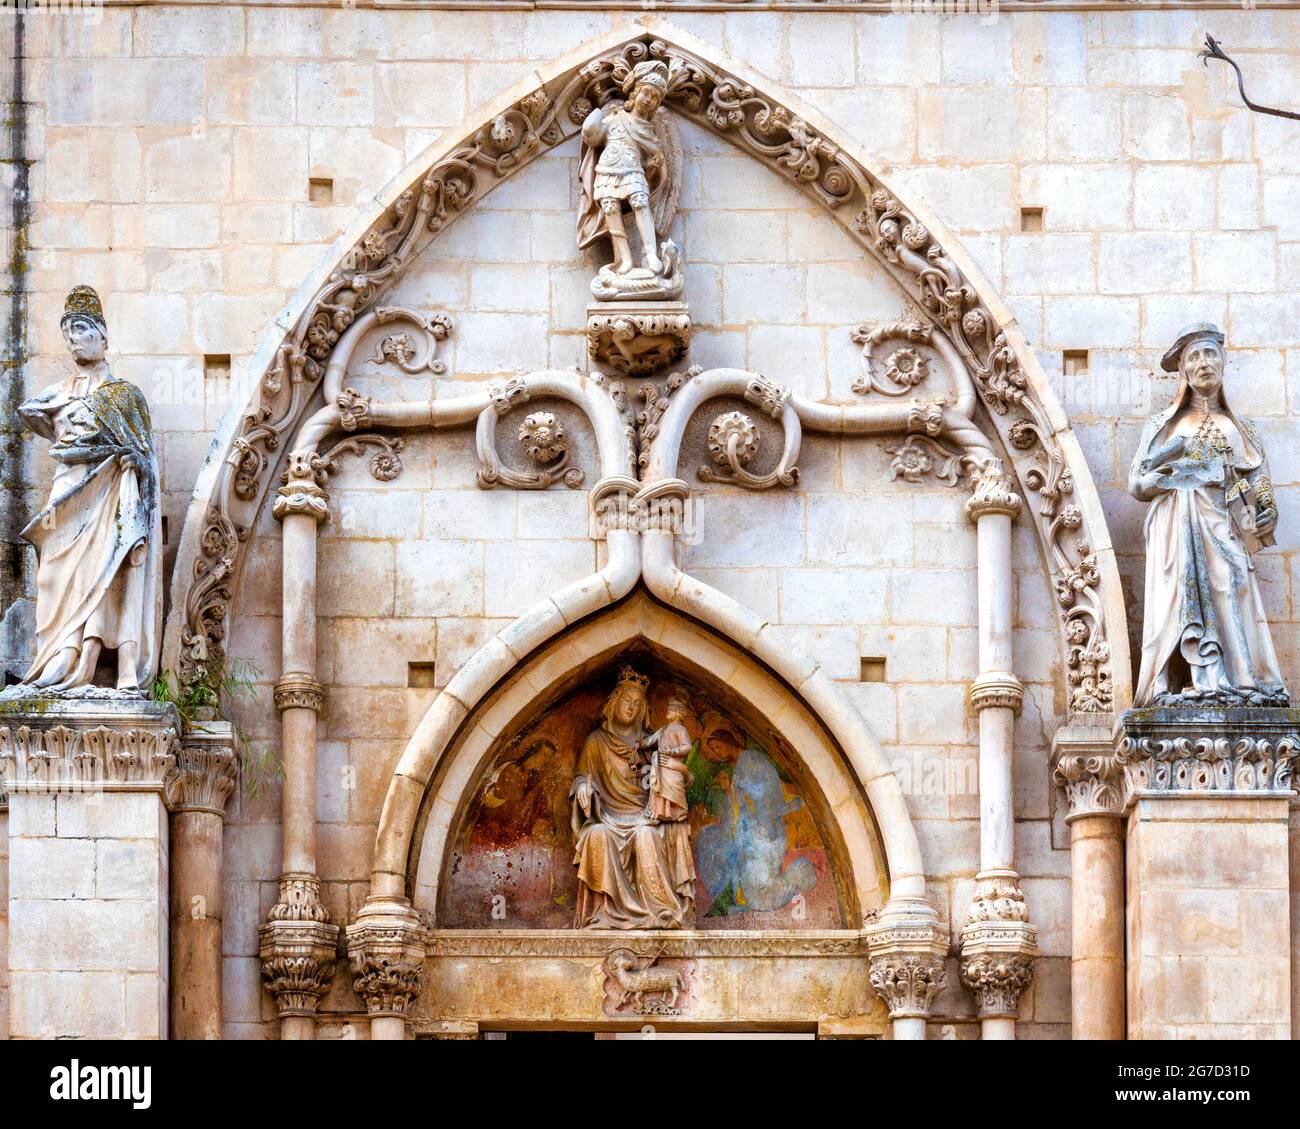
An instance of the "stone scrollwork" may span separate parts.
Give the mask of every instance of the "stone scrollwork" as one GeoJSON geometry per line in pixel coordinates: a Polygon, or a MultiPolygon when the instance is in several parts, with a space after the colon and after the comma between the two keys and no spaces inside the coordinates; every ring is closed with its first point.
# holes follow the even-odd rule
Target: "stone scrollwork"
{"type": "Polygon", "coordinates": [[[1290,792],[1294,763],[1300,748],[1300,734],[1273,738],[1248,735],[1162,738],[1154,737],[1124,737],[1116,757],[1125,770],[1131,790],[1135,792],[1290,792]]]}
{"type": "Polygon", "coordinates": [[[540,468],[530,472],[517,471],[502,463],[496,448],[496,433],[498,421],[513,405],[527,402],[530,393],[523,381],[513,380],[492,388],[493,409],[480,413],[477,423],[476,443],[480,466],[475,477],[479,488],[488,489],[501,485],[517,489],[540,490],[562,481],[571,489],[578,489],[586,479],[583,470],[571,464],[571,448],[561,421],[551,412],[532,412],[521,422],[517,437],[523,452],[540,468]]]}
{"type": "Polygon", "coordinates": [[[413,324],[423,341],[419,344],[408,331],[390,333],[381,337],[376,345],[376,351],[369,359],[373,365],[394,364],[405,374],[416,375],[426,371],[436,376],[445,374],[447,367],[445,362],[437,356],[437,345],[449,337],[454,327],[453,319],[442,313],[425,316],[404,308],[385,307],[376,309],[377,320],[381,324],[402,320],[413,324]]]}

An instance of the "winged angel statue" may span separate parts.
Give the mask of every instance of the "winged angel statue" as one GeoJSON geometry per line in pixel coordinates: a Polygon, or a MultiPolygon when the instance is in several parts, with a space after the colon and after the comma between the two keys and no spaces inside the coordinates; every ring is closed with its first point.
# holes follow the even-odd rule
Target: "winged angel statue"
{"type": "Polygon", "coordinates": [[[676,300],[684,290],[680,250],[665,238],[677,208],[682,173],[681,142],[670,114],[662,105],[674,82],[667,64],[656,60],[641,62],[629,70],[619,86],[626,100],[614,100],[592,109],[583,122],[577,243],[583,249],[607,238],[613,246],[613,262],[603,267],[592,283],[592,294],[599,300],[676,300]],[[640,264],[634,258],[625,219],[630,210],[640,243],[640,264]]]}

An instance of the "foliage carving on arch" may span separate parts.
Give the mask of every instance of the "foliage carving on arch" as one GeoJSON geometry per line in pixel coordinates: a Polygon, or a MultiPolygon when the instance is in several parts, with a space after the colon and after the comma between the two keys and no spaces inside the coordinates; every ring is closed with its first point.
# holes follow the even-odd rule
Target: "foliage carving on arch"
{"type": "Polygon", "coordinates": [[[1113,707],[1112,646],[1126,653],[1122,624],[1107,624],[1100,585],[1118,584],[1112,565],[1101,561],[1094,547],[1104,530],[1089,530],[1061,438],[1002,324],[928,227],[874,175],[790,108],[692,51],[646,33],[548,81],[503,111],[429,168],[352,247],[318,290],[279,347],[234,435],[209,496],[179,625],[178,666],[185,680],[199,680],[210,662],[222,662],[229,605],[249,531],[268,491],[286,439],[302,419],[340,337],[359,316],[376,306],[432,238],[514,172],[576,133],[589,110],[610,97],[629,68],[648,58],[664,60],[672,78],[665,104],[758,159],[818,202],[881,263],[961,356],[1003,442],[1026,496],[1056,594],[1067,673],[1069,712],[1109,712],[1113,707]]]}

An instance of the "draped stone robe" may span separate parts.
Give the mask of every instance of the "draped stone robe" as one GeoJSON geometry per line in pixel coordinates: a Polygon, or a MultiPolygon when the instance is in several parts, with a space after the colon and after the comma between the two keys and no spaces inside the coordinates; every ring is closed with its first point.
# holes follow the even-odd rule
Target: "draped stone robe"
{"type": "Polygon", "coordinates": [[[687,822],[657,823],[647,811],[648,792],[640,786],[641,758],[637,745],[641,733],[616,733],[604,725],[586,737],[577,764],[571,798],[585,779],[592,794],[591,813],[585,817],[574,797],[571,814],[576,836],[575,859],[579,880],[576,926],[602,928],[683,928],[693,908],[695,875],[687,822]]]}
{"type": "MultiPolygon", "coordinates": [[[[132,384],[111,377],[76,393],[77,380],[55,385],[20,406],[19,413],[27,428],[53,442],[50,453],[56,465],[48,502],[20,534],[37,550],[37,654],[23,682],[35,682],[65,647],[80,651],[85,641],[97,638],[106,649],[137,643],[137,689],[147,691],[156,675],[162,616],[162,546],[158,470],[145,396],[132,384]]],[[[53,689],[76,689],[63,682],[53,689]]]]}
{"type": "MultiPolygon", "coordinates": [[[[1251,422],[1238,420],[1223,398],[1221,404],[1231,451],[1224,459],[1224,483],[1187,481],[1186,485],[1152,494],[1144,526],[1146,565],[1141,666],[1134,704],[1151,706],[1164,691],[1177,692],[1195,676],[1211,698],[1217,693],[1227,704],[1284,704],[1284,689],[1259,590],[1258,579],[1236,518],[1229,508],[1225,489],[1241,478],[1253,489],[1268,481],[1268,469],[1259,435],[1251,422]]],[[[1142,434],[1130,476],[1130,492],[1147,501],[1138,481],[1160,458],[1160,451],[1188,427],[1179,427],[1179,416],[1190,394],[1184,378],[1172,406],[1148,421],[1142,434]]]]}

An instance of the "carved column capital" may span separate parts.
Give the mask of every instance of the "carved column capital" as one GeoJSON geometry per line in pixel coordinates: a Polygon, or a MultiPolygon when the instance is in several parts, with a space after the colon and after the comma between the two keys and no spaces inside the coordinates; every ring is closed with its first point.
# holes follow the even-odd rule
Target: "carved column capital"
{"type": "Polygon", "coordinates": [[[1020,511],[1023,502],[1015,489],[1013,481],[1003,468],[1000,460],[990,459],[972,472],[972,493],[965,505],[967,516],[977,523],[980,518],[994,514],[1005,514],[1014,521],[1020,511]]]}
{"type": "Polygon", "coordinates": [[[340,427],[346,432],[353,432],[370,426],[372,398],[361,394],[355,388],[347,387],[336,398],[336,406],[338,410],[340,427]]]}
{"type": "Polygon", "coordinates": [[[1124,810],[1127,790],[1123,767],[1115,752],[1109,714],[1097,714],[1098,724],[1061,726],[1054,735],[1052,746],[1053,782],[1063,790],[1068,804],[1066,821],[1070,822],[1082,816],[1121,816],[1124,810]]]}
{"type": "Polygon", "coordinates": [[[1033,957],[1029,954],[1012,951],[981,951],[962,958],[961,969],[963,982],[975,995],[979,1018],[1015,1018],[1018,1012],[1020,997],[1033,981],[1033,957]]]}
{"type": "Polygon", "coordinates": [[[329,520],[328,501],[329,495],[323,488],[327,479],[325,460],[316,452],[310,449],[291,452],[281,478],[282,484],[278,490],[272,506],[273,517],[280,520],[292,515],[310,516],[319,523],[329,520]]]}
{"type": "Polygon", "coordinates": [[[368,1014],[404,1017],[420,989],[426,946],[426,931],[418,916],[405,899],[370,898],[355,923],[346,927],[347,946],[357,994],[365,1000],[368,1014]]]}
{"type": "Polygon", "coordinates": [[[1015,872],[1009,871],[982,872],[977,876],[977,887],[966,925],[962,929],[960,940],[962,980],[974,993],[981,1018],[1016,1017],[1020,996],[1033,980],[1033,958],[1039,955],[1036,927],[1030,924],[1028,909],[1015,872]]]}
{"type": "Polygon", "coordinates": [[[1009,708],[1020,714],[1023,701],[1023,685],[1015,675],[1009,672],[986,672],[979,675],[972,683],[969,694],[971,705],[977,711],[989,708],[1009,708]]]}
{"type": "Polygon", "coordinates": [[[629,477],[609,476],[598,481],[591,490],[589,495],[592,521],[594,529],[602,539],[610,530],[633,530],[637,528],[634,500],[641,485],[637,480],[629,477]]]}
{"type": "Polygon", "coordinates": [[[275,999],[280,1017],[315,1015],[320,999],[328,989],[335,968],[339,927],[330,922],[330,914],[320,900],[320,881],[314,875],[286,874],[280,878],[280,898],[268,913],[268,921],[259,927],[260,952],[267,989],[275,999]]]}
{"type": "Polygon", "coordinates": [[[273,693],[275,706],[279,712],[293,708],[303,708],[310,709],[319,714],[323,710],[325,701],[325,687],[315,679],[303,674],[290,674],[282,677],[276,682],[273,693]]]}
{"type": "Polygon", "coordinates": [[[887,906],[865,924],[864,931],[870,953],[869,978],[874,989],[885,1002],[893,1019],[928,1017],[935,997],[946,984],[945,958],[948,951],[948,932],[931,906],[922,899],[892,899],[887,906]]]}
{"type": "Polygon", "coordinates": [[[173,811],[206,811],[219,816],[223,815],[238,778],[238,759],[234,750],[234,730],[230,722],[222,721],[193,722],[186,728],[180,743],[175,773],[168,778],[166,796],[167,807],[173,811]]]}

